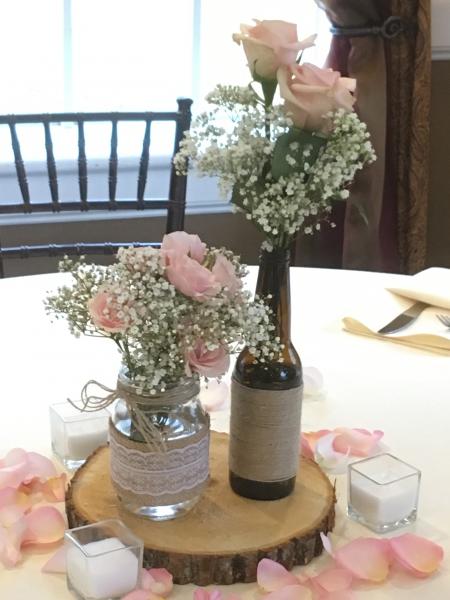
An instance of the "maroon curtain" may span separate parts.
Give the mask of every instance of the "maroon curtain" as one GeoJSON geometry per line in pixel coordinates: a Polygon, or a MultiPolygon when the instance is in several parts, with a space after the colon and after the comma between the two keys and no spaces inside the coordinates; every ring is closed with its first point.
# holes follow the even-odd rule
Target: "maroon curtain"
{"type": "Polygon", "coordinates": [[[357,99],[356,108],[362,120],[367,123],[378,159],[375,163],[359,172],[352,186],[350,202],[336,205],[332,219],[338,224],[335,230],[325,231],[312,245],[312,251],[322,257],[311,262],[324,266],[404,272],[415,272],[425,266],[428,174],[430,87],[431,55],[430,48],[430,0],[345,0],[317,0],[324,9],[333,24],[341,28],[380,26],[390,16],[400,16],[405,30],[389,40],[380,35],[350,36],[334,35],[327,64],[343,74],[357,79],[357,99]]]}

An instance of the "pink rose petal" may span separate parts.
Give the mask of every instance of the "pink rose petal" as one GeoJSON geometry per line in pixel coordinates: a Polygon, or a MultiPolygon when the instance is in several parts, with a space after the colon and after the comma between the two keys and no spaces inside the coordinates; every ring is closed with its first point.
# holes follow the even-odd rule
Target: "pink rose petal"
{"type": "Polygon", "coordinates": [[[370,455],[374,450],[379,441],[384,435],[383,431],[376,430],[372,432],[362,429],[336,428],[335,430],[336,435],[333,446],[336,451],[346,455],[348,453],[352,455],[364,457],[370,455]]]}
{"type": "Polygon", "coordinates": [[[6,487],[0,490],[0,509],[9,505],[19,506],[24,512],[30,508],[32,504],[32,502],[28,496],[22,492],[15,488],[10,487],[6,487]]]}
{"type": "Polygon", "coordinates": [[[326,536],[324,533],[320,532],[320,535],[324,550],[331,556],[334,556],[334,550],[333,552],[331,541],[327,534],[326,536]]]}
{"type": "Polygon", "coordinates": [[[257,583],[264,591],[272,592],[280,589],[286,586],[294,586],[299,584],[299,579],[280,564],[270,559],[264,558],[258,563],[257,570],[257,583]]]}
{"type": "Polygon", "coordinates": [[[129,593],[125,596],[120,599],[123,600],[150,600],[151,596],[151,595],[148,591],[140,589],[136,589],[129,593]]]}
{"type": "Polygon", "coordinates": [[[315,460],[322,468],[335,473],[341,473],[345,472],[349,461],[348,454],[343,454],[334,450],[334,442],[337,434],[333,432],[320,438],[317,442],[315,449],[315,460]]]}
{"type": "Polygon", "coordinates": [[[43,506],[33,510],[25,516],[27,526],[27,530],[24,542],[32,544],[47,544],[56,542],[63,538],[65,527],[65,522],[60,512],[55,508],[51,506],[43,506]]]}
{"type": "Polygon", "coordinates": [[[67,478],[67,474],[63,473],[61,475],[44,480],[42,480],[36,477],[27,483],[22,485],[19,489],[25,493],[30,495],[35,494],[41,494],[47,502],[61,502],[65,500],[65,490],[67,478]]]}
{"type": "Polygon", "coordinates": [[[264,600],[312,600],[313,596],[311,590],[303,585],[298,584],[296,585],[288,585],[270,593],[264,597],[264,600]]]}
{"type": "Polygon", "coordinates": [[[317,442],[320,438],[332,432],[327,429],[325,430],[314,431],[308,432],[301,432],[301,451],[302,455],[308,458],[314,459],[314,453],[317,442]]]}
{"type": "Polygon", "coordinates": [[[363,580],[379,583],[385,580],[389,571],[389,548],[383,540],[372,538],[358,538],[341,547],[334,552],[334,557],[337,564],[348,571],[356,578],[363,580]]]}
{"type": "Polygon", "coordinates": [[[352,591],[350,590],[342,590],[344,591],[332,592],[323,594],[320,596],[320,600],[352,600],[354,599],[354,595],[352,591]]]}
{"type": "Polygon", "coordinates": [[[27,528],[24,516],[8,527],[0,526],[0,560],[4,565],[6,567],[14,567],[19,563],[22,557],[20,550],[27,528]]]}
{"type": "Polygon", "coordinates": [[[428,576],[434,572],[438,567],[443,558],[444,552],[442,547],[431,541],[414,534],[407,533],[397,537],[391,538],[389,542],[394,557],[401,566],[406,569],[415,576],[423,578],[428,576]]]}
{"type": "Polygon", "coordinates": [[[195,588],[193,595],[193,600],[222,600],[222,594],[220,590],[214,589],[210,591],[203,588],[195,588]]]}
{"type": "Polygon", "coordinates": [[[351,586],[353,580],[353,576],[348,570],[341,568],[330,568],[320,573],[316,576],[310,579],[310,581],[314,588],[319,592],[332,592],[334,593],[348,590],[351,586]]]}
{"type": "Polygon", "coordinates": [[[44,565],[41,570],[46,573],[66,573],[66,550],[65,546],[63,546],[57,550],[57,551],[44,565]]]}
{"type": "Polygon", "coordinates": [[[151,568],[153,569],[143,570],[141,582],[141,587],[145,590],[147,590],[160,597],[165,597],[169,595],[173,588],[173,576],[165,568],[151,568]]]}
{"type": "Polygon", "coordinates": [[[35,477],[39,477],[41,479],[46,479],[58,476],[57,475],[57,472],[55,467],[51,460],[44,456],[40,454],[33,452],[27,453],[27,457],[29,468],[29,480],[35,477]]]}

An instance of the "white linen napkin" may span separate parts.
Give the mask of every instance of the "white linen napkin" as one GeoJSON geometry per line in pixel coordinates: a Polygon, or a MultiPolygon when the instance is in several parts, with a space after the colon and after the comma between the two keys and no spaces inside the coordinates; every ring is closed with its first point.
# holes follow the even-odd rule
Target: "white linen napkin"
{"type": "Polygon", "coordinates": [[[450,356],[450,331],[436,318],[436,314],[450,314],[450,269],[438,268],[431,268],[409,277],[386,275],[386,288],[376,288],[364,291],[351,315],[343,318],[344,329],[352,333],[371,337],[418,348],[436,353],[450,356]],[[376,332],[417,301],[422,301],[430,304],[412,324],[396,333],[388,334],[380,334],[376,332]]]}

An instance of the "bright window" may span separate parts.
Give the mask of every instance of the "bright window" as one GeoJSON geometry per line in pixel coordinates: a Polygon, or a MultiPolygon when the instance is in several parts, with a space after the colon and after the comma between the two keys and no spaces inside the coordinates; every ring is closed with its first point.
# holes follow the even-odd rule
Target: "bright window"
{"type": "MultiPolygon", "coordinates": [[[[300,39],[316,32],[318,36],[316,47],[305,51],[305,60],[321,65],[326,57],[330,38],[328,20],[313,0],[178,0],[2,0],[0,26],[0,80],[1,84],[0,113],[81,112],[124,110],[174,110],[177,96],[192,97],[194,113],[202,108],[205,95],[218,83],[248,84],[249,76],[243,49],[231,40],[232,33],[238,31],[240,23],[252,24],[252,19],[281,19],[297,23],[300,39]]],[[[43,165],[45,158],[42,127],[22,126],[18,128],[25,163],[34,162],[43,165]]],[[[76,167],[77,135],[75,126],[64,124],[52,126],[55,154],[76,167]]],[[[87,158],[107,157],[109,150],[109,126],[97,124],[86,128],[87,158]]],[[[119,157],[139,156],[144,124],[131,124],[119,132],[119,157]]],[[[173,124],[154,124],[152,152],[164,156],[171,154],[173,135],[169,129],[173,124]]],[[[8,129],[0,126],[0,162],[11,161],[12,153],[8,129]]]]}

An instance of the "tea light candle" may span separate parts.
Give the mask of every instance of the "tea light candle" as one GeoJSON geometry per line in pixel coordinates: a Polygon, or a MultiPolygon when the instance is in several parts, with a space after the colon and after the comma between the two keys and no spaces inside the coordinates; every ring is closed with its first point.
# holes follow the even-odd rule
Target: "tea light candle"
{"type": "Polygon", "coordinates": [[[138,559],[118,538],[111,538],[88,543],[81,549],[73,546],[68,549],[67,556],[67,574],[71,584],[83,597],[98,600],[108,598],[121,597],[136,587],[139,573],[138,559]],[[88,569],[86,563],[86,555],[90,556],[88,569]]]}
{"type": "Polygon", "coordinates": [[[389,531],[410,523],[416,519],[420,481],[420,471],[395,457],[389,454],[381,454],[373,457],[349,464],[348,496],[348,513],[350,517],[366,525],[374,531],[379,532],[389,531]]]}
{"type": "Polygon", "coordinates": [[[139,583],[142,561],[143,544],[124,524],[117,520],[109,520],[91,525],[70,530],[65,534],[66,552],[67,578],[68,588],[76,594],[79,598],[93,600],[105,600],[120,598],[137,587],[139,583]]]}
{"type": "MultiPolygon", "coordinates": [[[[52,446],[54,452],[67,468],[72,469],[81,466],[89,455],[100,446],[106,444],[108,440],[108,430],[109,412],[105,410],[90,412],[82,412],[67,402],[54,404],[50,408],[50,418],[52,446]]],[[[78,405],[81,409],[81,403],[74,403],[78,405]]]]}

